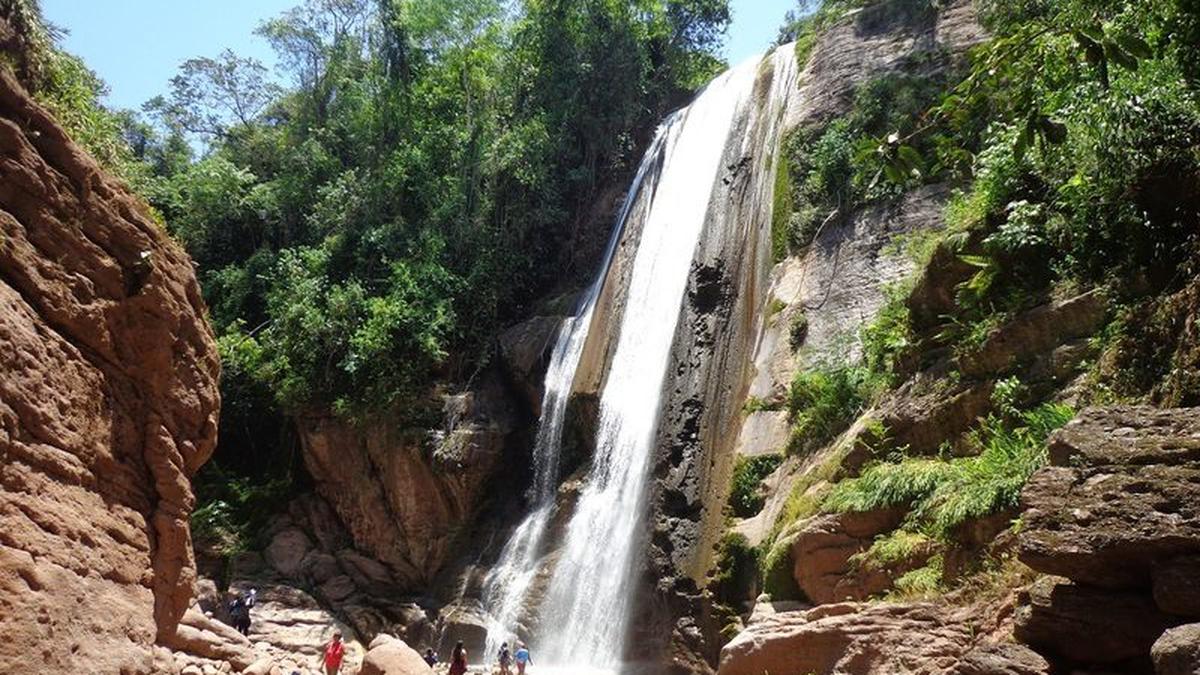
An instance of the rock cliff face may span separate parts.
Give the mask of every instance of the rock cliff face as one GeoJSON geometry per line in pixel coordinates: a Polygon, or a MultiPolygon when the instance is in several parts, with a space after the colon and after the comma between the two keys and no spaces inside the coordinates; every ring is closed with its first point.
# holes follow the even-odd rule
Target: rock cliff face
{"type": "Polygon", "coordinates": [[[410,591],[428,589],[448,559],[456,539],[470,526],[487,490],[501,466],[501,456],[514,425],[515,414],[509,395],[495,379],[489,379],[476,390],[445,398],[445,426],[442,430],[406,429],[385,417],[356,424],[331,416],[311,416],[297,420],[305,464],[315,483],[317,491],[332,505],[358,547],[389,566],[399,587],[410,591]]]}
{"type": "Polygon", "coordinates": [[[0,346],[0,592],[0,672],[20,672],[34,665],[42,672],[135,673],[170,672],[169,657],[155,642],[171,643],[191,598],[195,576],[188,520],[194,501],[189,479],[212,453],[217,431],[219,363],[190,260],[122,187],[88,158],[6,72],[0,72],[0,346]]]}
{"type": "Polygon", "coordinates": [[[856,85],[882,72],[901,67],[916,53],[958,53],[983,37],[969,3],[955,3],[939,14],[919,20],[873,11],[853,14],[820,39],[803,71],[774,75],[789,78],[781,120],[749,118],[734,136],[746,142],[731,144],[705,232],[695,256],[672,357],[658,437],[647,582],[647,601],[643,603],[636,660],[668,661],[680,672],[703,671],[715,662],[721,637],[702,588],[725,517],[723,510],[735,456],[782,451],[787,435],[786,413],[768,410],[744,416],[741,409],[747,394],[765,400],[778,399],[790,381],[796,359],[786,333],[793,317],[804,312],[809,320],[808,348],[813,359],[824,351],[844,350],[847,336],[882,304],[885,284],[906,274],[912,265],[904,257],[883,254],[884,246],[899,234],[939,226],[946,190],[935,186],[915,193],[894,209],[870,209],[850,215],[824,230],[802,258],[792,258],[772,267],[770,249],[771,181],[759,180],[774,173],[772,152],[786,128],[827,120],[848,108],[856,85]],[[781,304],[781,312],[768,312],[767,306],[781,304]]]}

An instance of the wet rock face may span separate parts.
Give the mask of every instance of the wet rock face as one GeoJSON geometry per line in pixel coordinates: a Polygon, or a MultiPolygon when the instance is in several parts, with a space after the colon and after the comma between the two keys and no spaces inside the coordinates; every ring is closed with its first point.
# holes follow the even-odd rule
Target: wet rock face
{"type": "Polygon", "coordinates": [[[217,354],[190,260],[117,182],[105,175],[5,71],[0,74],[0,346],[0,608],[0,672],[19,672],[34,663],[47,672],[150,672],[162,666],[164,655],[152,647],[157,639],[173,635],[189,604],[195,575],[188,520],[195,501],[188,480],[211,454],[215,441],[219,403],[217,354]]]}
{"type": "Polygon", "coordinates": [[[544,384],[545,374],[563,318],[555,316],[538,316],[514,326],[501,334],[498,339],[499,353],[504,366],[505,373],[514,388],[519,392],[535,418],[540,415],[544,384]]]}
{"type": "Polygon", "coordinates": [[[446,398],[446,428],[432,434],[422,430],[401,428],[385,416],[357,425],[329,416],[312,416],[298,420],[305,464],[319,493],[331,505],[357,547],[387,565],[393,578],[403,590],[427,589],[450,556],[458,532],[474,518],[488,488],[502,467],[502,456],[515,421],[506,390],[493,378],[486,380],[477,390],[446,398]]]}

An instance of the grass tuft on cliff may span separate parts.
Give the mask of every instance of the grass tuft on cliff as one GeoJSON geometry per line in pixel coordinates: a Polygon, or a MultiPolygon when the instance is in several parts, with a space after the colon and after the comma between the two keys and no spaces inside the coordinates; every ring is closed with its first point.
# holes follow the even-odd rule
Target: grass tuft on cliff
{"type": "Polygon", "coordinates": [[[901,506],[910,508],[905,528],[944,540],[951,539],[956,529],[970,521],[1017,507],[1020,491],[1032,473],[1046,463],[1045,441],[1048,435],[1071,419],[1075,411],[1065,405],[1049,403],[1020,414],[1015,424],[1010,425],[997,416],[991,416],[970,435],[970,445],[979,453],[973,456],[948,458],[911,457],[873,465],[859,477],[844,481],[835,486],[823,503],[823,509],[834,512],[858,512],[901,506]]]}

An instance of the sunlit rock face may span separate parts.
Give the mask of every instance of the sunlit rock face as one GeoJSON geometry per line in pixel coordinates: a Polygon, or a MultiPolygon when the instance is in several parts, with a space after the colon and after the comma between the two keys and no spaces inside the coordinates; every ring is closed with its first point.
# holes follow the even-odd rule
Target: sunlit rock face
{"type": "Polygon", "coordinates": [[[495,378],[490,378],[474,390],[444,398],[445,427],[438,429],[404,428],[388,415],[356,423],[330,415],[308,415],[297,420],[305,465],[314,480],[316,491],[327,500],[349,531],[355,545],[388,566],[401,588],[408,590],[428,589],[445,564],[455,543],[476,516],[485,494],[502,465],[501,459],[514,424],[513,397],[495,378]]]}
{"type": "Polygon", "coordinates": [[[194,501],[189,479],[211,454],[215,443],[219,402],[217,353],[190,260],[133,198],[67,138],[63,131],[4,70],[0,75],[0,636],[0,672],[170,673],[171,656],[155,642],[172,644],[192,595],[195,574],[188,520],[194,501]]]}

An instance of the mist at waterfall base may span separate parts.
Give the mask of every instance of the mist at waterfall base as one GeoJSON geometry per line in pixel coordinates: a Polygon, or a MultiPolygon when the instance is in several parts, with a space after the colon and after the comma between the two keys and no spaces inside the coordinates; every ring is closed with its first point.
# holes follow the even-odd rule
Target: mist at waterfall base
{"type": "MultiPolygon", "coordinates": [[[[708,215],[710,200],[738,114],[750,101],[761,60],[756,58],[725,72],[701,92],[690,106],[672,115],[660,127],[630,187],[597,278],[584,294],[575,316],[563,321],[546,374],[542,411],[533,453],[532,511],[515,530],[486,581],[483,601],[491,617],[484,662],[493,662],[502,642],[514,643],[521,617],[532,611],[541,634],[519,636],[530,644],[538,673],[602,674],[619,672],[626,645],[636,576],[648,532],[647,491],[664,383],[692,260],[708,215]],[[620,324],[600,398],[594,454],[563,537],[544,595],[536,608],[526,607],[528,594],[543,565],[547,529],[555,511],[563,424],[570,392],[613,255],[639,200],[649,200],[635,211],[642,219],[628,283],[620,302],[620,324]]],[[[775,54],[773,67],[791,68],[791,49],[775,54]]]]}

